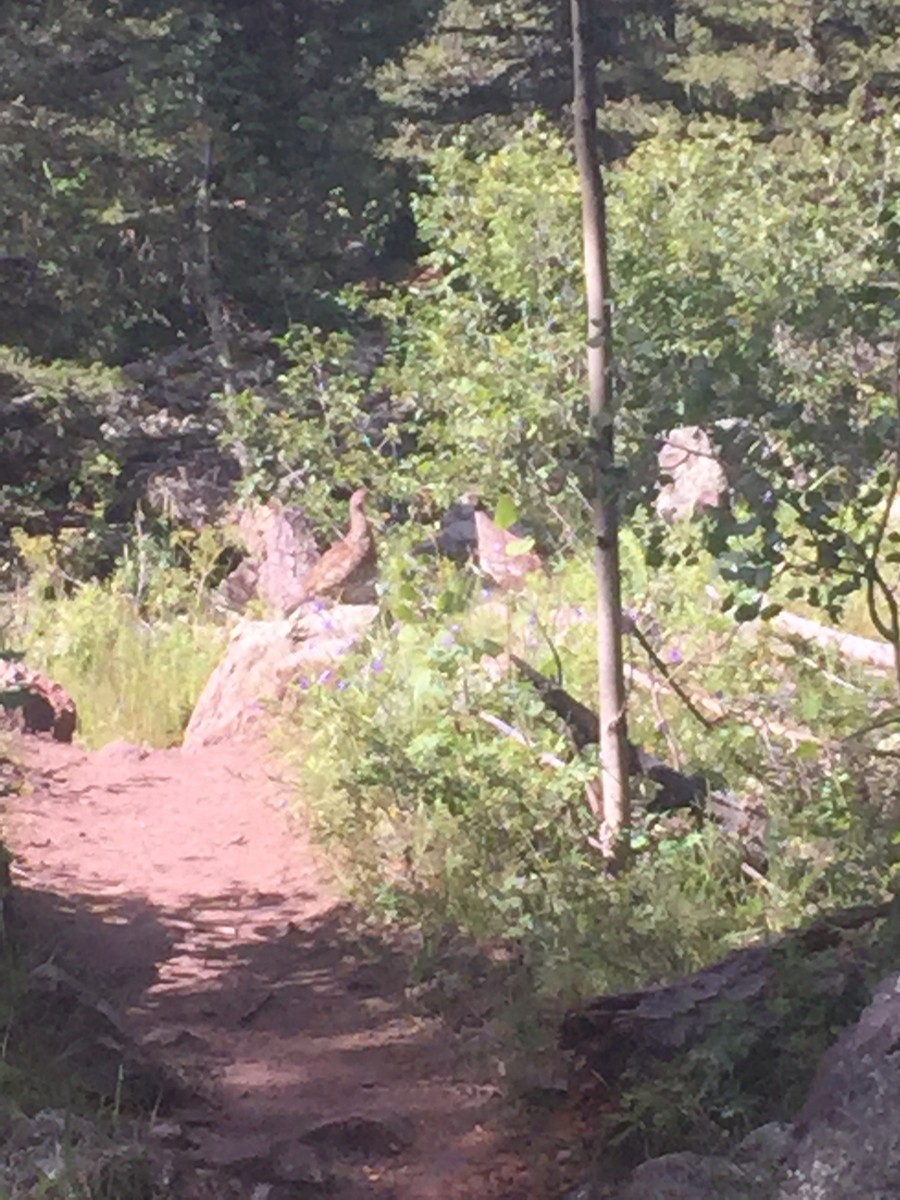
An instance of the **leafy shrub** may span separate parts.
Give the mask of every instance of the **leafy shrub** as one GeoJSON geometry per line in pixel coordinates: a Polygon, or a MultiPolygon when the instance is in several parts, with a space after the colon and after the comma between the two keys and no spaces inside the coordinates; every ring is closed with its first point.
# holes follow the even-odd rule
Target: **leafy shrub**
{"type": "MultiPolygon", "coordinates": [[[[509,619],[480,607],[448,616],[440,613],[382,628],[364,655],[300,684],[296,719],[301,725],[303,796],[310,807],[316,831],[332,849],[354,888],[387,914],[409,918],[432,928],[451,923],[478,937],[517,940],[546,981],[614,986],[699,965],[731,936],[734,908],[756,912],[757,900],[738,881],[734,847],[713,831],[681,833],[645,859],[628,880],[608,881],[588,838],[597,831],[584,798],[584,783],[596,770],[587,755],[556,771],[540,766],[536,752],[498,734],[480,715],[483,709],[507,722],[546,752],[567,755],[566,744],[531,687],[509,677],[496,681],[485,667],[504,635],[530,639],[537,655],[538,637],[526,605],[509,619]]],[[[589,635],[589,621],[573,632],[574,643],[589,635]]]]}
{"type": "MultiPolygon", "coordinates": [[[[896,441],[896,406],[891,379],[897,279],[897,159],[889,151],[898,117],[892,109],[864,121],[852,105],[825,130],[812,126],[770,139],[748,122],[730,119],[660,120],[657,130],[609,174],[609,248],[615,298],[614,336],[619,452],[629,482],[622,495],[623,512],[645,513],[654,484],[653,458],[660,433],[682,422],[703,423],[731,454],[735,511],[707,525],[706,542],[720,561],[727,599],[743,621],[765,609],[767,595],[786,576],[792,596],[837,613],[847,597],[865,586],[872,561],[895,557],[872,518],[884,505],[893,477],[885,456],[896,441]]],[[[465,134],[431,150],[426,191],[414,201],[418,229],[429,245],[424,274],[374,296],[360,288],[343,291],[341,334],[303,326],[285,338],[284,402],[268,404],[250,393],[227,401],[225,442],[240,446],[254,487],[296,471],[313,505],[325,506],[329,483],[368,483],[397,511],[445,505],[480,478],[479,464],[491,462],[488,501],[509,493],[559,545],[576,546],[585,529],[584,487],[590,464],[584,445],[583,319],[577,183],[567,144],[547,123],[535,118],[491,153],[474,153],[465,134]]],[[[655,565],[679,566],[681,556],[668,544],[655,565]]]]}
{"type": "MultiPolygon", "coordinates": [[[[590,704],[594,689],[594,627],[585,601],[591,584],[587,562],[573,563],[504,609],[449,572],[417,576],[416,601],[404,600],[404,571],[391,562],[389,604],[398,619],[379,628],[364,651],[335,671],[302,681],[288,731],[301,774],[299,793],[315,827],[363,906],[379,916],[411,923],[421,929],[428,954],[448,929],[514,953],[527,1006],[508,997],[508,1057],[514,1061],[554,1034],[553,1014],[582,994],[639,987],[703,967],[736,947],[806,922],[813,913],[880,898],[896,882],[898,798],[888,760],[870,756],[865,728],[887,689],[851,666],[787,647],[763,627],[737,627],[703,588],[716,577],[713,559],[698,550],[674,574],[653,572],[634,529],[623,538],[627,601],[651,646],[690,695],[712,695],[729,715],[720,725],[699,723],[667,689],[656,667],[656,692],[633,691],[628,721],[632,739],[667,760],[768,808],[767,872],[745,872],[739,843],[687,813],[654,813],[642,784],[637,787],[633,865],[619,878],[609,879],[588,839],[597,832],[584,798],[584,782],[596,772],[589,751],[557,771],[540,765],[540,752],[571,758],[558,728],[529,687],[496,671],[494,654],[508,644],[550,675],[556,670],[543,630],[549,633],[570,691],[590,704]],[[479,716],[486,711],[524,734],[530,748],[502,735],[479,716]]],[[[711,1144],[787,1111],[805,1089],[820,1052],[865,1001],[864,993],[828,997],[801,964],[786,963],[774,1003],[782,1016],[781,1031],[761,1071],[739,1011],[699,1050],[657,1071],[627,1079],[609,1138],[624,1156],[711,1144]]],[[[641,645],[630,643],[627,654],[645,673],[651,669],[641,645]]],[[[691,534],[675,530],[673,545],[691,534]]]]}

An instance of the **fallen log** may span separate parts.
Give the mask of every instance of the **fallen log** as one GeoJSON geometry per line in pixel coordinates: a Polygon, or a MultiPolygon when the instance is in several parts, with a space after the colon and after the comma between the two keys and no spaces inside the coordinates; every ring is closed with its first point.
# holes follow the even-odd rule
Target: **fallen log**
{"type": "Polygon", "coordinates": [[[579,751],[588,745],[599,743],[599,717],[595,712],[574,698],[562,687],[533,668],[525,660],[514,654],[509,654],[509,660],[521,675],[533,685],[546,706],[562,720],[572,744],[579,751]]]}
{"type": "MultiPolygon", "coordinates": [[[[763,805],[744,801],[728,789],[715,788],[703,774],[687,775],[673,768],[654,755],[629,741],[629,770],[631,775],[645,777],[657,785],[656,793],[648,805],[648,811],[659,812],[685,808],[704,813],[726,832],[734,836],[741,842],[747,861],[757,870],[764,871],[767,865],[766,846],[769,818],[763,805]]],[[[531,682],[547,707],[561,719],[575,748],[579,750],[598,742],[599,719],[596,713],[576,699],[557,683],[537,671],[517,655],[510,655],[510,661],[524,678],[531,682]]]]}
{"type": "Polygon", "coordinates": [[[769,624],[778,632],[826,648],[832,647],[843,656],[881,670],[893,672],[895,668],[895,656],[893,646],[885,642],[846,633],[792,613],[783,611],[772,618],[769,624]]]}
{"type": "Polygon", "coordinates": [[[822,916],[803,929],[788,933],[768,943],[737,950],[715,964],[672,982],[640,991],[600,996],[568,1010],[560,1028],[559,1047],[573,1055],[577,1077],[609,1086],[626,1071],[672,1059],[729,1028],[748,1054],[773,1034],[782,1018],[780,999],[789,974],[805,962],[822,970],[815,978],[816,995],[840,998],[844,990],[858,984],[865,953],[833,953],[844,941],[844,933],[900,913],[897,898],[886,903],[863,905],[822,916]]]}
{"type": "MultiPolygon", "coordinates": [[[[701,775],[686,775],[672,768],[644,749],[628,741],[629,771],[632,776],[645,776],[660,786],[651,804],[654,811],[685,807],[702,807],[709,789],[708,781],[701,775]]],[[[510,659],[517,669],[535,688],[546,706],[561,719],[575,749],[580,750],[599,743],[599,717],[595,712],[579,701],[558,684],[534,669],[527,662],[512,653],[510,659]]]]}

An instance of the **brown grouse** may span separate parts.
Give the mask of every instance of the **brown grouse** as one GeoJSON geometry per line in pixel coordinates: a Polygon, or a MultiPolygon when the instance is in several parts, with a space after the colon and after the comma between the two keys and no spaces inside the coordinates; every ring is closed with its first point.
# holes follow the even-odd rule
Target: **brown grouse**
{"type": "Polygon", "coordinates": [[[373,599],[377,565],[377,554],[374,536],[364,508],[368,492],[364,487],[355,491],[349,501],[350,522],[347,535],[326,550],[302,582],[298,605],[316,598],[326,598],[353,603],[361,598],[373,599]]]}

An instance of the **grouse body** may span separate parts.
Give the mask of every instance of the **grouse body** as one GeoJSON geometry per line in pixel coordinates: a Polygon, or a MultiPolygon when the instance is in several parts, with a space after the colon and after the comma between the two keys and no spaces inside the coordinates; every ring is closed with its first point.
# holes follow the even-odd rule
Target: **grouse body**
{"type": "Polygon", "coordinates": [[[344,537],[326,550],[304,579],[298,605],[316,598],[353,601],[353,597],[360,594],[372,595],[377,567],[377,553],[374,535],[365,512],[365,503],[368,493],[366,488],[358,488],[349,500],[350,521],[348,531],[344,537]]]}

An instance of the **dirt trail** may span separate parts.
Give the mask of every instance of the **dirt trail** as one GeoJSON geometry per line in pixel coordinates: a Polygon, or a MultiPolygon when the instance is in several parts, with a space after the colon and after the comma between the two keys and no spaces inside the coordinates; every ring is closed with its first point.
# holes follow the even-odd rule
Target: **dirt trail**
{"type": "Polygon", "coordinates": [[[201,1166],[218,1171],[211,1195],[283,1198],[320,1194],[310,1187],[320,1168],[335,1175],[330,1195],[414,1200],[535,1197],[515,1156],[504,1154],[489,1128],[496,1090],[471,1075],[459,1034],[439,1019],[417,1016],[405,993],[406,965],[399,953],[356,934],[306,836],[288,826],[284,812],[287,790],[268,770],[261,752],[245,746],[144,752],[116,744],[94,754],[43,740],[29,748],[33,788],[14,805],[7,821],[8,844],[18,857],[16,883],[24,916],[60,958],[123,1013],[136,1038],[151,1046],[210,1102],[172,1115],[189,1134],[190,1152],[201,1166]]]}

